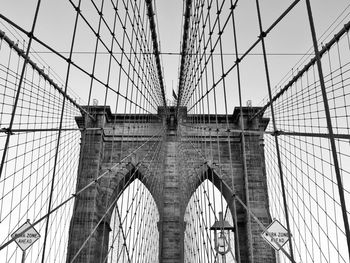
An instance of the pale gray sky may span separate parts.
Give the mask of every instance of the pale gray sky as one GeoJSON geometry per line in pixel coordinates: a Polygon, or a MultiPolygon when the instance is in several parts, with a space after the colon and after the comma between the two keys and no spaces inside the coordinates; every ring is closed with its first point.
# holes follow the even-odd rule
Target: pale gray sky
{"type": "MultiPolygon", "coordinates": [[[[277,84],[284,75],[291,69],[301,56],[292,54],[304,54],[311,46],[311,40],[305,5],[305,1],[300,1],[297,6],[272,32],[267,40],[266,46],[269,53],[276,53],[269,58],[272,85],[277,84]]],[[[42,2],[36,34],[42,40],[60,51],[68,51],[74,18],[71,4],[67,1],[59,1],[47,0],[42,2]]],[[[156,2],[156,12],[160,35],[161,52],[180,52],[183,1],[177,0],[161,0],[156,2]]],[[[243,91],[243,100],[252,99],[254,104],[258,104],[267,93],[261,55],[252,55],[241,64],[243,91]]],[[[238,34],[238,44],[240,52],[244,52],[258,38],[258,25],[256,14],[255,1],[239,1],[236,13],[236,19],[238,34]]],[[[319,37],[339,15],[345,10],[345,15],[350,11],[346,9],[349,4],[347,0],[328,1],[324,0],[312,0],[312,4],[317,32],[319,37]]],[[[29,30],[33,18],[36,0],[1,0],[2,13],[19,25],[29,30]]],[[[263,25],[265,29],[290,5],[292,1],[270,0],[263,0],[261,4],[263,25]]],[[[167,89],[167,97],[171,98],[172,82],[177,91],[178,78],[179,56],[173,55],[163,55],[164,78],[167,89]]],[[[94,41],[87,41],[90,33],[84,28],[80,28],[81,36],[77,42],[75,50],[90,51],[94,50],[94,41]]],[[[63,79],[65,75],[65,67],[61,60],[54,56],[47,54],[40,55],[63,79]]],[[[83,78],[77,74],[75,79],[71,79],[70,85],[77,93],[82,94],[83,78]]],[[[87,5],[88,1],[83,1],[82,12],[91,14],[91,21],[97,21],[97,16],[91,12],[91,6],[87,5]]],[[[82,64],[92,59],[92,55],[75,55],[82,64]]],[[[225,56],[226,65],[232,65],[234,56],[225,56]]],[[[261,54],[261,44],[253,50],[254,54],[261,54]]],[[[42,47],[34,44],[33,48],[38,51],[47,51],[42,47]]],[[[233,54],[234,46],[230,51],[228,46],[224,51],[233,54]]],[[[237,101],[232,102],[237,106],[237,101]]]]}

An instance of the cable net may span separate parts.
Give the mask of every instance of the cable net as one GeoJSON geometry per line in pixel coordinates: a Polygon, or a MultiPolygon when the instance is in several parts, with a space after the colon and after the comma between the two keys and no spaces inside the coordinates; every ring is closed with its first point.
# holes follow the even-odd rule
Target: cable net
{"type": "Polygon", "coordinates": [[[208,230],[221,211],[227,214],[226,219],[236,227],[238,215],[230,215],[228,207],[235,204],[244,223],[245,235],[234,233],[231,253],[226,256],[228,261],[257,262],[260,236],[273,218],[278,219],[291,234],[290,241],[279,251],[267,250],[271,261],[288,262],[348,262],[350,249],[349,214],[350,185],[349,176],[349,63],[350,57],[349,22],[339,29],[339,24],[349,20],[348,4],[331,28],[336,35],[324,34],[318,41],[308,30],[307,35],[315,46],[304,53],[296,66],[284,64],[293,53],[284,53],[283,58],[276,58],[275,48],[298,42],[313,23],[309,0],[274,3],[273,8],[263,1],[203,0],[183,0],[183,25],[177,94],[173,107],[167,108],[160,48],[153,1],[114,0],[108,1],[80,0],[58,1],[54,4],[40,1],[21,8],[31,15],[21,17],[21,12],[7,17],[4,11],[0,16],[0,258],[6,262],[20,262],[24,256],[26,262],[86,262],[90,252],[103,251],[98,259],[102,262],[156,262],[162,254],[161,234],[158,224],[162,219],[160,200],[165,190],[162,171],[170,163],[183,181],[178,185],[191,193],[188,206],[181,210],[185,225],[183,250],[185,262],[216,262],[223,259],[214,250],[212,232],[208,230]],[[41,236],[24,254],[15,244],[12,235],[28,218],[41,236]],[[74,231],[81,233],[81,238],[70,251],[68,241],[74,231]],[[266,208],[265,220],[256,215],[255,205],[266,208]],[[279,83],[282,65],[293,68],[279,83]],[[251,99],[259,99],[268,94],[259,107],[252,107],[251,99]],[[185,122],[177,123],[184,108],[186,113],[185,122]],[[266,170],[253,171],[249,170],[257,163],[266,170]],[[268,188],[268,195],[263,191],[252,191],[252,187],[268,188]],[[214,187],[202,177],[210,174],[214,187]],[[170,156],[177,158],[173,163],[163,161],[170,156]],[[236,249],[244,243],[250,244],[242,250],[236,249]],[[217,186],[230,184],[225,191],[217,186]],[[176,125],[176,132],[168,128],[176,125]],[[84,234],[78,225],[84,225],[84,234]],[[247,108],[242,104],[248,99],[247,108]]]}

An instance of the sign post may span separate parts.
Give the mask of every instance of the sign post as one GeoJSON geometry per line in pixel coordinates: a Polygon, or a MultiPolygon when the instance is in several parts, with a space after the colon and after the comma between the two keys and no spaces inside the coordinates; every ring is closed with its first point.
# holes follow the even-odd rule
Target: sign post
{"type": "Polygon", "coordinates": [[[25,262],[26,250],[36,241],[40,238],[40,235],[36,230],[30,223],[29,218],[26,222],[11,235],[12,238],[15,238],[15,241],[20,248],[22,249],[22,263],[24,263],[25,262]]]}
{"type": "Polygon", "coordinates": [[[22,259],[21,263],[25,263],[25,259],[26,253],[25,251],[22,251],[22,259]]]}

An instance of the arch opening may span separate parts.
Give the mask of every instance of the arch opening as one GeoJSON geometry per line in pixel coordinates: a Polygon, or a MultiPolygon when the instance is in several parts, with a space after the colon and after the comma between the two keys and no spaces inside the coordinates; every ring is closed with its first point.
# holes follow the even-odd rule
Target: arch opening
{"type": "Polygon", "coordinates": [[[222,186],[219,190],[210,179],[206,178],[200,182],[200,183],[192,195],[187,205],[184,216],[186,227],[184,237],[184,263],[197,262],[227,262],[225,263],[234,262],[236,257],[234,231],[230,232],[229,236],[231,249],[224,255],[219,254],[215,249],[215,242],[214,231],[210,229],[219,218],[219,212],[223,212],[224,219],[232,226],[234,226],[233,218],[227,201],[224,196],[222,186]]]}
{"type": "Polygon", "coordinates": [[[159,220],[159,212],[155,201],[151,193],[143,183],[137,177],[125,189],[119,197],[116,205],[113,210],[110,221],[110,228],[108,246],[108,257],[105,262],[113,263],[118,262],[158,262],[159,252],[159,234],[157,224],[159,220]]]}

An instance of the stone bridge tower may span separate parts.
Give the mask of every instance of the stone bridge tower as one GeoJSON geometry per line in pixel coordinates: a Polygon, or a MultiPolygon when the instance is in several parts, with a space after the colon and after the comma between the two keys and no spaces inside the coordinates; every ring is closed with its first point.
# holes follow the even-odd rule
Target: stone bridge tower
{"type": "Polygon", "coordinates": [[[209,179],[217,186],[223,183],[222,192],[230,208],[232,215],[236,214],[238,229],[241,263],[251,263],[251,251],[253,251],[254,262],[275,263],[275,252],[261,239],[261,229],[253,221],[250,234],[247,225],[247,211],[241,206],[237,206],[235,212],[231,201],[233,191],[245,201],[246,191],[249,191],[251,211],[267,226],[271,220],[269,211],[262,136],[258,133],[246,137],[246,159],[249,184],[246,188],[244,177],[241,134],[236,131],[240,129],[240,118],[244,118],[245,128],[251,130],[264,131],[268,123],[268,119],[258,118],[251,122],[247,119],[260,109],[255,107],[243,108],[243,117],[237,107],[229,118],[232,163],[235,186],[232,183],[227,141],[226,116],[209,115],[202,116],[205,121],[200,129],[191,127],[191,116],[187,115],[187,109],[183,107],[175,115],[175,107],[158,108],[158,116],[149,116],[147,125],[141,124],[131,135],[127,126],[139,116],[135,115],[116,115],[111,113],[108,107],[94,106],[87,109],[96,117],[94,121],[85,116],[77,118],[77,122],[82,131],[81,156],[78,173],[77,192],[95,179],[94,184],[77,196],[70,225],[67,262],[76,254],[92,231],[97,226],[89,240],[90,250],[82,249],[75,262],[96,263],[107,254],[108,238],[110,215],[101,219],[105,213],[109,203],[134,179],[143,177],[142,166],[136,173],[132,172],[151,144],[124,160],[122,167],[112,168],[114,163],[120,160],[120,156],[113,154],[112,147],[118,147],[130,152],[135,148],[135,143],[146,143],[162,129],[166,127],[166,134],[162,136],[162,160],[152,176],[161,187],[152,190],[147,179],[141,180],[150,191],[155,200],[160,216],[158,224],[159,238],[159,262],[164,263],[183,263],[185,225],[184,218],[186,207],[194,191],[205,179],[209,179]],[[222,168],[219,176],[211,166],[219,152],[212,153],[213,159],[206,162],[199,158],[193,147],[198,141],[191,139],[199,132],[201,140],[210,141],[214,135],[220,146],[222,168]],[[194,166],[199,167],[200,177],[188,176],[191,172],[188,167],[194,166]],[[253,248],[249,248],[248,236],[252,237],[253,248]],[[96,180],[103,172],[105,176],[96,180]]]}

